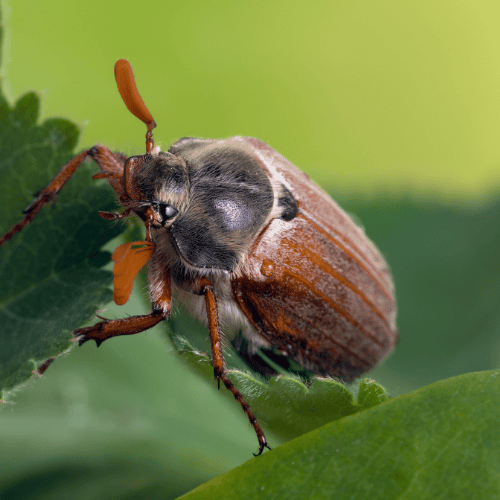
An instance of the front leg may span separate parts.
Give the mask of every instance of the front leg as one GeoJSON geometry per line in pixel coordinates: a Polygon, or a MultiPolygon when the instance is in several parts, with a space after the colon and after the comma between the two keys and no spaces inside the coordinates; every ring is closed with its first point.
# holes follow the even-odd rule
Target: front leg
{"type": "Polygon", "coordinates": [[[225,368],[221,343],[221,339],[216,300],[213,286],[207,279],[203,279],[201,283],[201,292],[205,297],[212,354],[212,361],[214,369],[214,376],[220,386],[221,379],[227,389],[231,391],[242,407],[244,412],[248,417],[256,433],[259,443],[259,448],[258,452],[255,456],[262,454],[264,448],[271,449],[268,444],[264,434],[256,418],[240,392],[235,387],[228,377],[225,368]]]}
{"type": "Polygon", "coordinates": [[[117,336],[135,334],[149,329],[153,327],[170,316],[172,302],[171,299],[170,269],[164,269],[161,278],[157,280],[158,286],[158,302],[153,303],[153,311],[149,314],[121,319],[111,320],[104,319],[100,322],[90,327],[75,329],[73,335],[79,339],[79,345],[81,345],[89,340],[95,340],[98,347],[107,339],[117,336]]]}
{"type": "Polygon", "coordinates": [[[95,340],[98,347],[107,339],[117,336],[135,334],[149,329],[155,326],[160,322],[168,317],[162,310],[153,310],[150,314],[146,315],[136,316],[122,319],[110,320],[104,319],[100,322],[90,327],[82,328],[74,330],[73,334],[79,341],[80,346],[89,340],[95,340]]]}

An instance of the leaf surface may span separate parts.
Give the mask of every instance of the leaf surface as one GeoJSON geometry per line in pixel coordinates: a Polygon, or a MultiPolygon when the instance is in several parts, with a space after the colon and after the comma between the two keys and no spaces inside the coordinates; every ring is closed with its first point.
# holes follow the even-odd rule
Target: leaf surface
{"type": "MultiPolygon", "coordinates": [[[[123,227],[104,222],[98,215],[97,210],[112,210],[115,206],[111,190],[101,182],[97,185],[90,177],[96,168],[84,163],[61,191],[55,204],[48,203],[31,223],[0,248],[0,392],[10,390],[29,379],[40,364],[72,346],[71,331],[86,322],[100,305],[110,300],[111,273],[101,268],[109,261],[109,253],[99,251],[105,243],[119,234],[123,227]]],[[[79,132],[75,125],[64,119],[50,119],[38,125],[39,100],[37,94],[29,93],[19,99],[13,109],[0,95],[0,194],[4,208],[0,216],[0,234],[4,233],[22,218],[22,211],[33,201],[33,194],[44,187],[65,163],[72,158],[79,132]]]]}
{"type": "Polygon", "coordinates": [[[188,500],[259,498],[264,499],[315,499],[334,498],[338,500],[390,499],[481,500],[498,498],[500,487],[500,437],[498,396],[500,388],[500,371],[491,371],[468,374],[441,381],[367,410],[326,425],[247,462],[239,467],[200,486],[180,498],[188,500]]]}
{"type": "MultiPolygon", "coordinates": [[[[384,388],[372,380],[363,379],[360,384],[356,402],[351,391],[343,384],[331,379],[315,377],[309,387],[298,377],[280,375],[273,377],[267,382],[260,379],[257,374],[231,368],[228,372],[229,377],[238,390],[242,393],[260,422],[275,434],[283,439],[291,439],[327,423],[369,408],[389,399],[384,388]]],[[[194,349],[187,340],[176,338],[175,343],[180,356],[193,370],[207,381],[213,384],[214,374],[212,365],[207,354],[194,349]]],[[[220,389],[225,394],[233,400],[231,392],[220,389]]]]}

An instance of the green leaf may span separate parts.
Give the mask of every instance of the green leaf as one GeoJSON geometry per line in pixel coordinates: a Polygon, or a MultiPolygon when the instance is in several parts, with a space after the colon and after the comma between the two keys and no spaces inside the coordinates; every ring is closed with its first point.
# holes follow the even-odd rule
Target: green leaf
{"type": "Polygon", "coordinates": [[[366,378],[361,381],[359,389],[358,398],[358,405],[364,408],[370,408],[379,404],[385,401],[389,398],[384,388],[373,380],[372,380],[366,378]]]}
{"type": "Polygon", "coordinates": [[[483,500],[497,498],[500,490],[500,409],[497,401],[500,388],[500,370],[469,374],[445,380],[364,411],[324,426],[266,453],[199,487],[180,498],[187,500],[232,499],[250,498],[275,499],[383,499],[483,500]]]}
{"type": "MultiPolygon", "coordinates": [[[[0,248],[0,372],[0,393],[14,388],[31,377],[41,363],[69,348],[72,344],[71,330],[88,321],[99,305],[110,300],[111,273],[100,268],[109,261],[109,254],[99,251],[102,246],[121,232],[120,226],[107,223],[99,217],[97,210],[112,210],[115,204],[110,189],[90,179],[96,168],[84,163],[62,190],[55,205],[51,203],[42,210],[32,222],[0,248]]],[[[13,109],[0,96],[0,195],[4,208],[0,217],[0,234],[4,233],[22,218],[22,211],[33,201],[33,194],[44,187],[73,155],[79,132],[74,123],[61,119],[49,119],[40,125],[36,125],[39,109],[39,98],[32,92],[19,99],[13,109]]]]}
{"type": "MultiPolygon", "coordinates": [[[[366,379],[361,381],[357,402],[355,402],[352,394],[346,386],[341,383],[331,379],[315,377],[309,387],[296,377],[280,375],[271,378],[268,382],[264,382],[257,376],[244,371],[232,369],[227,371],[229,378],[243,395],[257,417],[275,434],[283,439],[292,439],[324,424],[378,404],[388,399],[385,389],[373,381],[366,379]]],[[[214,384],[214,372],[208,355],[193,348],[185,338],[173,337],[174,343],[181,358],[200,376],[214,384]]],[[[230,391],[223,391],[227,396],[232,398],[230,391]]],[[[178,326],[179,320],[177,316],[174,326],[178,326]]]]}
{"type": "MultiPolygon", "coordinates": [[[[185,491],[182,482],[173,485],[173,478],[169,478],[171,482],[165,481],[165,471],[159,471],[140,460],[132,457],[125,457],[121,460],[117,459],[111,459],[102,463],[87,463],[83,460],[48,465],[17,478],[1,490],[1,499],[10,499],[21,498],[25,500],[32,500],[44,498],[65,498],[95,500],[151,499],[167,499],[174,498],[185,491]]],[[[185,481],[188,485],[193,483],[190,477],[185,477],[185,481]]]]}

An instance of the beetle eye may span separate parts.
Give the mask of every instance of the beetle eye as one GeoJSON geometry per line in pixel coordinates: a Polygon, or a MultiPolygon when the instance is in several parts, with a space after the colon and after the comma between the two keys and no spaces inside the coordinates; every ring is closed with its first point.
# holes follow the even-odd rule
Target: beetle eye
{"type": "Polygon", "coordinates": [[[160,203],[158,207],[158,211],[162,219],[163,223],[168,220],[172,218],[178,213],[177,209],[167,204],[160,203]]]}

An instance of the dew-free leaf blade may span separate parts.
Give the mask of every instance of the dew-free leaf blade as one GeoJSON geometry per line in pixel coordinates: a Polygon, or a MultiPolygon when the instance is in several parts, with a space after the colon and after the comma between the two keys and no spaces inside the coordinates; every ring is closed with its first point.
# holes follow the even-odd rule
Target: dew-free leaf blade
{"type": "Polygon", "coordinates": [[[197,488],[181,498],[187,500],[259,498],[315,499],[326,498],[364,500],[392,499],[407,500],[430,498],[437,500],[481,500],[498,498],[500,487],[500,409],[497,401],[500,388],[500,370],[462,375],[439,382],[321,427],[260,456],[197,488]]]}
{"type": "MultiPolygon", "coordinates": [[[[0,248],[0,391],[7,391],[26,381],[45,360],[68,349],[72,343],[71,331],[88,320],[100,305],[110,300],[111,273],[101,269],[110,257],[99,250],[107,241],[119,234],[122,228],[104,221],[97,215],[97,210],[112,210],[115,205],[110,189],[91,181],[93,168],[84,163],[62,190],[55,204],[51,203],[42,210],[33,221],[0,248]]],[[[5,232],[22,218],[22,211],[33,201],[33,193],[43,188],[72,156],[79,133],[77,127],[67,120],[53,118],[37,125],[39,100],[35,93],[29,93],[19,99],[12,109],[3,98],[0,108],[0,194],[4,208],[0,216],[0,235],[5,232]]]]}

